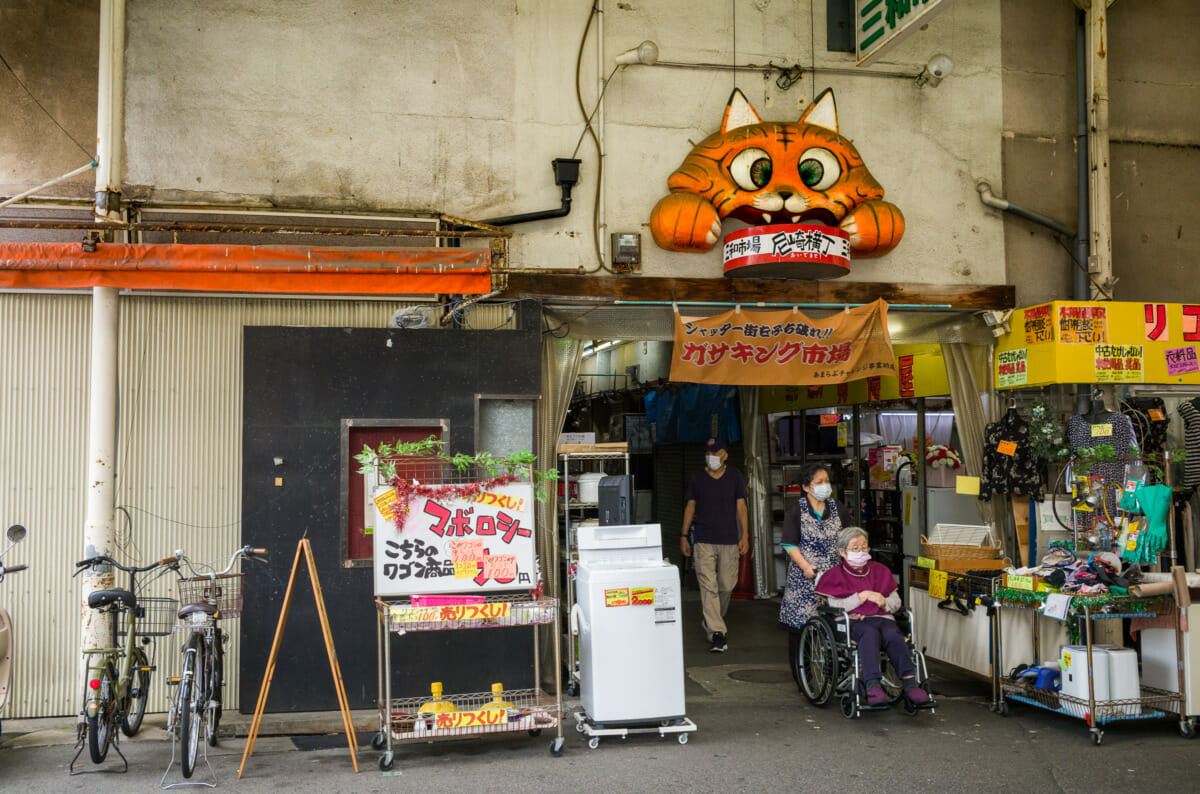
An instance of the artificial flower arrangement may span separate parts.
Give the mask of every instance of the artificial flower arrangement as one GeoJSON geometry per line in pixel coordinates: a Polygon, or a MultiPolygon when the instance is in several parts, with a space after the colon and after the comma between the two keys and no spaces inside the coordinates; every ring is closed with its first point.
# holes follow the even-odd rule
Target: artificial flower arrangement
{"type": "Polygon", "coordinates": [[[927,447],[926,458],[926,462],[929,467],[934,468],[947,468],[956,469],[961,467],[962,462],[958,452],[952,447],[946,445],[937,444],[927,447]]]}

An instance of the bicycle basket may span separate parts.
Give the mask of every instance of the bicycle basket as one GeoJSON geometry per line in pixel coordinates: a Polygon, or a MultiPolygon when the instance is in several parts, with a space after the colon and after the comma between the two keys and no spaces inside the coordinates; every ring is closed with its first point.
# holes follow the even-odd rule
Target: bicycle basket
{"type": "Polygon", "coordinates": [[[197,577],[178,580],[179,603],[184,605],[191,604],[211,604],[217,607],[220,618],[236,618],[240,616],[243,608],[243,581],[245,573],[219,575],[214,578],[197,577]]]}
{"type": "MultiPolygon", "coordinates": [[[[137,599],[137,605],[142,612],[137,621],[137,635],[142,636],[165,636],[171,634],[177,618],[178,604],[175,598],[142,596],[137,599]]],[[[127,628],[128,610],[121,610],[118,614],[118,636],[123,636],[127,628]]]]}

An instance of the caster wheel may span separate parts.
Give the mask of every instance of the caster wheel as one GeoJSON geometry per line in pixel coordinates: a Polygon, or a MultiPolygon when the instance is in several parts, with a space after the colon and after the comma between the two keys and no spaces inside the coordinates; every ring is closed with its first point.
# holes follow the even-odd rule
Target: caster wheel
{"type": "Polygon", "coordinates": [[[840,703],[840,708],[842,715],[848,719],[855,719],[858,715],[858,711],[853,694],[847,694],[842,696],[840,703]]]}
{"type": "Polygon", "coordinates": [[[997,713],[1003,716],[1007,716],[1009,712],[1009,707],[1007,702],[1001,701],[996,708],[997,713]]]}
{"type": "Polygon", "coordinates": [[[381,732],[378,733],[372,738],[371,745],[374,750],[382,750],[386,744],[386,736],[381,732]]]}
{"type": "Polygon", "coordinates": [[[1093,744],[1097,746],[1101,745],[1102,741],[1102,732],[1093,732],[1092,737],[1093,744]]]}
{"type": "Polygon", "coordinates": [[[688,739],[689,733],[680,733],[678,736],[678,741],[681,745],[685,745],[688,743],[688,739]]]}
{"type": "Polygon", "coordinates": [[[579,693],[579,687],[573,680],[567,684],[566,689],[566,694],[571,697],[577,697],[579,693]]]}
{"type": "Polygon", "coordinates": [[[394,758],[392,753],[385,753],[384,755],[380,756],[378,764],[381,771],[386,772],[392,770],[394,762],[394,758]]]}
{"type": "Polygon", "coordinates": [[[588,744],[589,748],[594,750],[598,748],[600,741],[599,737],[593,737],[589,739],[588,744]]]}
{"type": "Polygon", "coordinates": [[[550,752],[553,757],[561,757],[564,750],[564,739],[560,737],[555,739],[550,746],[550,752]]]}
{"type": "Polygon", "coordinates": [[[1194,738],[1196,734],[1195,724],[1190,720],[1182,720],[1179,725],[1181,735],[1185,738],[1194,738]]]}
{"type": "Polygon", "coordinates": [[[583,734],[585,731],[585,725],[581,722],[577,722],[575,728],[578,733],[583,734]]]}
{"type": "Polygon", "coordinates": [[[532,737],[536,737],[541,735],[543,729],[529,729],[528,734],[532,737]]]}
{"type": "Polygon", "coordinates": [[[904,713],[911,717],[916,715],[918,710],[906,697],[902,697],[901,699],[903,706],[904,713]]]}

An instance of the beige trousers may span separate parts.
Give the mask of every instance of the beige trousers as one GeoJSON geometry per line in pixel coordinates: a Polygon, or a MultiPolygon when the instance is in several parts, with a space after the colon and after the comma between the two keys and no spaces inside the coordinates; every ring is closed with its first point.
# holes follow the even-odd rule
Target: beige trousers
{"type": "Polygon", "coordinates": [[[719,544],[695,543],[693,550],[696,574],[701,596],[701,603],[704,621],[707,628],[707,639],[711,640],[713,632],[728,633],[724,617],[727,612],[732,592],[737,582],[740,556],[737,544],[719,544]]]}

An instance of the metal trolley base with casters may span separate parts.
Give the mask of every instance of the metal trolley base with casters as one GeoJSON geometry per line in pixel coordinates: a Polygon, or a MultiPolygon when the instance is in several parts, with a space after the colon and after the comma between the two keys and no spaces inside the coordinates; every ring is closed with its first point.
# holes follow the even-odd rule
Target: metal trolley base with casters
{"type": "Polygon", "coordinates": [[[686,717],[672,720],[661,720],[657,725],[633,726],[625,725],[610,727],[594,723],[583,711],[574,713],[577,732],[589,736],[588,746],[595,750],[599,745],[601,737],[618,737],[624,739],[633,734],[657,734],[664,738],[668,735],[676,735],[680,745],[687,743],[689,734],[697,730],[697,725],[686,717]]]}
{"type": "Polygon", "coordinates": [[[557,631],[551,631],[554,653],[554,692],[541,691],[538,640],[539,625],[557,626],[557,601],[532,594],[505,593],[488,596],[485,602],[463,606],[433,607],[414,607],[410,598],[376,601],[379,662],[379,731],[371,743],[374,749],[384,751],[379,759],[380,771],[389,772],[394,764],[393,743],[527,730],[531,736],[539,736],[543,729],[556,729],[556,735],[550,746],[550,753],[557,758],[563,753],[561,659],[557,631]],[[391,637],[417,631],[527,627],[532,635],[535,666],[533,688],[503,690],[504,707],[495,707],[493,693],[450,694],[445,698],[457,708],[455,713],[433,714],[421,711],[421,706],[429,697],[393,698],[391,637]]]}

